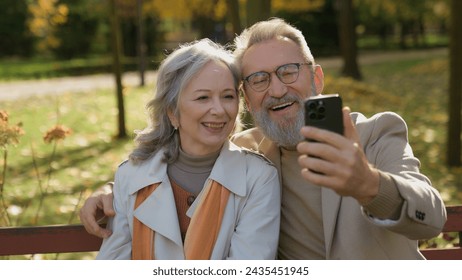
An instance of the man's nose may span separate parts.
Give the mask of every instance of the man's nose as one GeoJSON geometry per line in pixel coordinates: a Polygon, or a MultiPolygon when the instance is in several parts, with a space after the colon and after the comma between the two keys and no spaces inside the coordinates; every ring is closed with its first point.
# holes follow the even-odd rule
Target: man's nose
{"type": "Polygon", "coordinates": [[[280,98],[285,95],[287,91],[287,87],[285,83],[282,82],[276,74],[276,73],[273,72],[271,77],[270,84],[268,90],[268,94],[273,97],[278,98],[280,98]]]}

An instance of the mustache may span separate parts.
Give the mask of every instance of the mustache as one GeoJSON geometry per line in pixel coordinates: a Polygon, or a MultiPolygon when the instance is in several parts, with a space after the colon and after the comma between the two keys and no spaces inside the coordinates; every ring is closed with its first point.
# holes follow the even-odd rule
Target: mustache
{"type": "Polygon", "coordinates": [[[264,108],[268,109],[280,104],[284,103],[288,103],[297,102],[301,104],[303,103],[303,100],[299,97],[300,96],[287,94],[280,98],[277,98],[270,96],[265,99],[262,104],[264,108]]]}

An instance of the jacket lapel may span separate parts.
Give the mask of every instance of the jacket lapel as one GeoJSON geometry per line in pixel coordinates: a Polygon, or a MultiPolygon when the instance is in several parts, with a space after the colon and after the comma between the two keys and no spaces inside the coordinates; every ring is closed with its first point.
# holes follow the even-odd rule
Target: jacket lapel
{"type": "Polygon", "coordinates": [[[327,188],[322,187],[321,191],[322,197],[322,210],[324,233],[325,244],[326,256],[327,259],[330,259],[330,253],[334,237],[335,229],[337,222],[338,215],[341,201],[341,197],[332,190],[327,188]]]}
{"type": "Polygon", "coordinates": [[[162,235],[171,240],[177,245],[181,247],[183,246],[175,203],[173,192],[170,185],[170,183],[162,182],[157,188],[134,212],[135,217],[158,234],[162,235]]]}
{"type": "MultiPolygon", "coordinates": [[[[324,233],[326,256],[329,260],[331,247],[333,242],[336,224],[340,207],[341,200],[340,196],[330,189],[322,187],[321,189],[322,201],[322,210],[324,233]]],[[[276,144],[265,137],[264,136],[258,146],[259,152],[264,154],[267,158],[273,162],[277,169],[279,174],[281,174],[281,163],[280,152],[279,148],[276,144]]],[[[282,186],[281,176],[279,176],[281,185],[282,186]]]]}
{"type": "MultiPolygon", "coordinates": [[[[219,156],[216,161],[209,177],[204,184],[204,189],[211,179],[220,184],[234,194],[241,196],[245,196],[247,191],[246,170],[246,160],[239,154],[243,152],[241,148],[228,141],[224,145],[219,156]],[[232,169],[228,168],[233,165],[232,169]]],[[[194,202],[187,211],[186,215],[191,218],[196,210],[199,200],[200,202],[204,193],[202,190],[201,192],[194,202]]]]}

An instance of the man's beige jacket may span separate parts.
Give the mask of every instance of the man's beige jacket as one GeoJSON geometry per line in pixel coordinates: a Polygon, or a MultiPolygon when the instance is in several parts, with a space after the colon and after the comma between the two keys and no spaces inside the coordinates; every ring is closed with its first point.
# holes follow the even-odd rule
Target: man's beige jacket
{"type": "MultiPolygon", "coordinates": [[[[327,259],[424,259],[418,249],[418,240],[433,237],[439,234],[446,220],[445,206],[437,190],[433,188],[428,178],[419,173],[420,161],[414,156],[408,141],[407,127],[403,119],[396,114],[388,112],[375,115],[369,119],[358,113],[351,113],[359,134],[360,141],[369,162],[381,171],[390,174],[396,183],[400,194],[404,200],[399,220],[380,220],[370,216],[352,197],[341,197],[328,188],[322,188],[322,215],[324,227],[325,248],[327,259]]],[[[260,152],[276,165],[280,175],[281,167],[280,150],[276,144],[264,136],[259,129],[254,128],[235,135],[232,140],[238,145],[260,152]]]]}

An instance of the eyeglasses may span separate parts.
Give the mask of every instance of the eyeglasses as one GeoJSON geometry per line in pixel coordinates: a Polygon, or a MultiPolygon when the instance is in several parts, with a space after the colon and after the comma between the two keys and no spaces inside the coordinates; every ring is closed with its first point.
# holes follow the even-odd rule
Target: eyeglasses
{"type": "Polygon", "coordinates": [[[285,84],[290,84],[295,82],[298,78],[299,74],[300,66],[305,65],[313,65],[310,61],[309,63],[291,63],[282,65],[278,67],[272,72],[268,72],[262,71],[254,73],[250,75],[242,80],[247,83],[252,90],[260,92],[266,90],[269,86],[271,82],[271,74],[274,72],[280,81],[285,84]]]}

